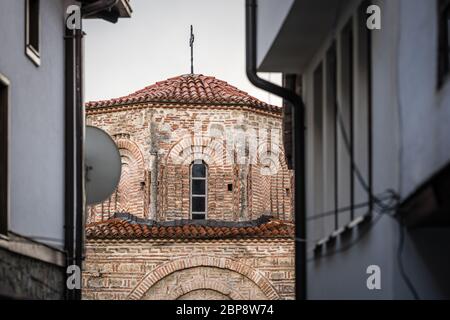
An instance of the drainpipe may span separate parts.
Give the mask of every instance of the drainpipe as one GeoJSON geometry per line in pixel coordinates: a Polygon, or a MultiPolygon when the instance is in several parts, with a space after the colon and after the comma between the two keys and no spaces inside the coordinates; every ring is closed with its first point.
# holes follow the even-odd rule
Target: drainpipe
{"type": "MultiPolygon", "coordinates": [[[[81,271],[84,252],[85,199],[85,176],[84,153],[84,136],[85,126],[84,121],[85,115],[83,97],[83,38],[84,34],[81,27],[79,30],[75,30],[75,51],[76,55],[75,60],[75,78],[76,82],[75,89],[75,101],[76,105],[75,112],[75,132],[76,136],[75,140],[76,156],[75,161],[76,179],[76,198],[75,235],[76,240],[75,255],[75,263],[81,271]]],[[[75,289],[75,300],[81,300],[81,290],[75,289]]]]}
{"type": "MultiPolygon", "coordinates": [[[[85,114],[83,94],[83,80],[84,76],[83,51],[83,39],[84,33],[81,25],[80,29],[74,31],[66,29],[66,142],[66,217],[66,247],[69,265],[76,264],[82,272],[82,263],[84,259],[84,251],[85,205],[85,179],[84,148],[85,114]]],[[[92,16],[103,11],[108,11],[117,4],[119,0],[100,0],[82,7],[82,17],[87,17],[92,16]]],[[[66,290],[66,299],[81,300],[82,296],[81,290],[66,290]]]]}
{"type": "Polygon", "coordinates": [[[307,278],[306,273],[306,242],[299,239],[306,239],[306,201],[305,192],[306,188],[305,177],[305,150],[304,105],[301,97],[292,91],[274,84],[261,78],[257,74],[257,16],[257,0],[246,0],[246,70],[247,76],[250,82],[257,87],[282,98],[292,106],[294,132],[293,137],[294,171],[295,176],[294,181],[295,187],[294,200],[295,222],[295,260],[296,282],[295,292],[297,300],[306,300],[306,295],[307,278]]]}
{"type": "MultiPolygon", "coordinates": [[[[65,224],[64,228],[65,236],[66,268],[75,263],[74,255],[75,243],[74,225],[75,209],[75,48],[73,31],[65,28],[65,35],[64,39],[65,45],[65,224]]],[[[73,290],[67,290],[66,281],[64,281],[65,300],[74,300],[74,294],[73,290]]]]}

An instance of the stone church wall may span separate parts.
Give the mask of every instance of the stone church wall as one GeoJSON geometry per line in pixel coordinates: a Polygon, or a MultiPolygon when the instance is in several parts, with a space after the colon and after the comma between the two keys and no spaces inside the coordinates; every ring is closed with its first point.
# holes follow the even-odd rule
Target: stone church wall
{"type": "Polygon", "coordinates": [[[287,169],[281,145],[281,118],[279,114],[228,106],[142,106],[138,105],[126,109],[96,110],[87,112],[87,124],[97,126],[105,130],[117,141],[122,157],[123,167],[121,180],[118,188],[111,198],[101,204],[89,209],[89,222],[105,220],[115,212],[128,212],[139,217],[160,220],[188,219],[190,210],[190,165],[193,160],[199,159],[204,160],[208,167],[208,184],[207,218],[234,221],[255,219],[264,214],[272,214],[276,217],[285,220],[292,220],[292,172],[287,169]]]}
{"type": "Polygon", "coordinates": [[[220,240],[190,241],[156,240],[135,241],[129,240],[118,241],[96,240],[88,240],[86,246],[86,259],[83,277],[83,299],[90,299],[257,299],[294,299],[294,241],[286,239],[254,240],[220,240]]]}

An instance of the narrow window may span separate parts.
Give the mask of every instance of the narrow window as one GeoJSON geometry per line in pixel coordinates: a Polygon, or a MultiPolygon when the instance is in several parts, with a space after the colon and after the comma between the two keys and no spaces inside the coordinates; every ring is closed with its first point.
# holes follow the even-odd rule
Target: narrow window
{"type": "Polygon", "coordinates": [[[450,0],[439,0],[439,41],[438,64],[438,81],[439,87],[443,85],[450,71],[450,0]]]}
{"type": "Polygon", "coordinates": [[[207,167],[205,163],[200,160],[195,160],[191,166],[191,215],[192,219],[197,220],[201,220],[206,219],[207,197],[207,167]]]}
{"type": "Polygon", "coordinates": [[[40,64],[40,0],[26,0],[25,26],[26,38],[26,44],[25,48],[26,54],[38,67],[40,64]]]}
{"type": "Polygon", "coordinates": [[[324,211],[335,211],[334,217],[331,218],[334,221],[326,222],[331,224],[330,230],[331,229],[337,230],[339,228],[338,207],[338,167],[337,138],[337,114],[336,110],[337,88],[337,58],[336,45],[334,42],[326,54],[325,96],[324,117],[324,126],[325,152],[325,172],[326,182],[324,190],[326,193],[325,206],[324,211]]]}
{"type": "MultiPolygon", "coordinates": [[[[313,168],[314,180],[313,178],[314,202],[314,212],[319,213],[323,212],[323,203],[324,189],[323,176],[324,170],[323,159],[324,161],[323,152],[324,148],[323,143],[323,113],[324,97],[323,74],[323,66],[321,63],[315,71],[313,77],[313,108],[312,146],[313,168]]],[[[313,222],[315,225],[314,229],[315,231],[314,237],[318,238],[322,238],[324,234],[323,224],[323,220],[313,222]]]]}
{"type": "Polygon", "coordinates": [[[353,209],[354,199],[354,186],[352,162],[354,158],[353,147],[353,72],[353,20],[351,19],[344,28],[341,33],[339,42],[338,75],[338,98],[337,111],[338,141],[337,145],[338,157],[338,179],[339,183],[338,196],[338,208],[344,208],[351,207],[348,213],[344,213],[340,215],[339,223],[341,228],[355,218],[353,209]]]}
{"type": "MultiPolygon", "coordinates": [[[[355,17],[354,58],[353,64],[354,68],[353,95],[354,95],[353,114],[353,146],[354,156],[353,160],[355,165],[353,177],[354,185],[354,204],[370,203],[370,194],[372,193],[371,158],[371,61],[370,31],[366,27],[367,14],[366,9],[370,2],[365,0],[359,8],[355,17]]],[[[353,209],[355,218],[370,212],[371,206],[353,209]]]]}
{"type": "Polygon", "coordinates": [[[8,157],[9,125],[9,81],[0,74],[0,137],[1,141],[0,146],[1,150],[0,151],[0,234],[6,235],[8,230],[8,218],[9,208],[8,199],[9,195],[8,166],[8,157]]]}

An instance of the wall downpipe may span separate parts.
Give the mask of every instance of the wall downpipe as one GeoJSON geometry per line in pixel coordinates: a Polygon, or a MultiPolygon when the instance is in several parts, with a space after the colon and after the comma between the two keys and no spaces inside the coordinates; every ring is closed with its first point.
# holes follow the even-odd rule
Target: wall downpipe
{"type": "Polygon", "coordinates": [[[304,105],[301,97],[292,91],[274,84],[261,78],[257,74],[257,0],[246,0],[246,73],[250,82],[257,87],[282,98],[292,106],[293,121],[294,127],[293,138],[294,172],[295,176],[294,181],[295,187],[294,200],[295,222],[295,269],[296,285],[295,292],[297,300],[305,300],[307,296],[306,245],[305,238],[306,240],[306,203],[305,162],[305,148],[304,105]]]}

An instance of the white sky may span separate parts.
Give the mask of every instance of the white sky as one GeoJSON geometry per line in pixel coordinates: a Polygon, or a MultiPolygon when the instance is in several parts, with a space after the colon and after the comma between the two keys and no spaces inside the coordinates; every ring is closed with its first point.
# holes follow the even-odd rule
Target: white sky
{"type": "MultiPolygon", "coordinates": [[[[87,34],[85,41],[85,101],[113,98],[126,95],[158,81],[190,72],[190,49],[189,45],[190,23],[194,26],[195,41],[194,46],[194,72],[218,78],[231,84],[263,101],[277,105],[282,105],[280,99],[254,87],[247,79],[245,73],[245,5],[243,0],[132,0],[133,14],[131,19],[122,19],[116,24],[98,20],[84,20],[84,29],[87,34]]],[[[281,74],[262,74],[263,77],[280,85],[281,74]]]]}

